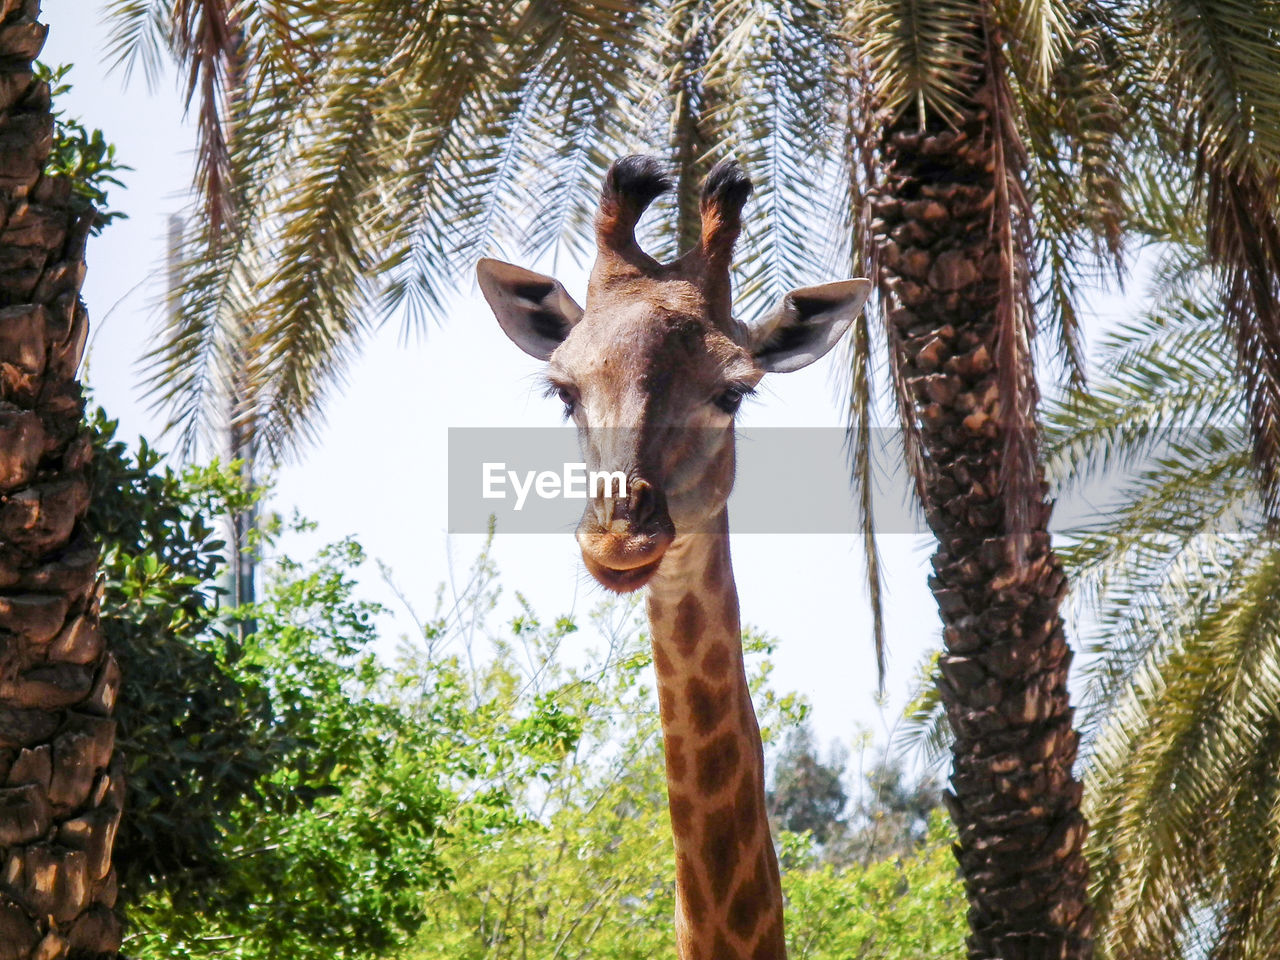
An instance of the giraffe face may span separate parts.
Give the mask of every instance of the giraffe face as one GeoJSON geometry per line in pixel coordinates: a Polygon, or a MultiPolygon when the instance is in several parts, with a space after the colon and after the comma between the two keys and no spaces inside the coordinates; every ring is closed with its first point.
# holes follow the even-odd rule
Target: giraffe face
{"type": "Polygon", "coordinates": [[[700,531],[723,510],[732,487],[734,464],[733,421],[739,405],[764,375],[749,351],[709,321],[680,281],[673,282],[674,290],[654,289],[641,300],[589,296],[586,313],[548,360],[547,381],[578,430],[580,447],[589,470],[624,472],[630,482],[624,498],[602,496],[588,501],[577,535],[587,569],[609,589],[624,591],[639,588],[657,571],[662,555],[676,535],[700,531]]]}
{"type": "Polygon", "coordinates": [[[607,489],[588,503],[576,535],[588,570],[603,586],[620,593],[640,588],[652,578],[675,537],[704,530],[722,514],[734,480],[733,422],[739,405],[766,372],[797,370],[826,353],[851,325],[871,289],[869,280],[849,280],[791,291],[764,321],[750,328],[731,319],[728,261],[750,184],[733,163],[721,164],[709,175],[702,199],[703,237],[699,247],[671,264],[658,264],[637,247],[633,224],[649,201],[668,185],[655,162],[628,157],[614,165],[605,183],[597,225],[599,254],[590,279],[585,312],[555,279],[498,261],[482,260],[477,269],[481,288],[506,334],[527,353],[547,361],[547,384],[576,426],[588,471],[622,471],[629,483],[620,498],[607,489]]]}

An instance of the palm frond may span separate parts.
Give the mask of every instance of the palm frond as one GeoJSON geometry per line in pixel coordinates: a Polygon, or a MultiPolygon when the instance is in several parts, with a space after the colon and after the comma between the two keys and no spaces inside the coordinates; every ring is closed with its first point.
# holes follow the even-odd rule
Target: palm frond
{"type": "Polygon", "coordinates": [[[260,265],[261,254],[254,231],[244,222],[212,244],[202,224],[187,223],[175,272],[177,281],[164,300],[164,313],[155,346],[143,357],[152,406],[167,415],[166,428],[174,437],[180,456],[193,457],[203,441],[214,440],[213,451],[223,453],[223,445],[217,438],[230,400],[232,383],[240,376],[238,357],[243,356],[251,331],[246,321],[254,312],[253,275],[260,265]]]}
{"type": "Polygon", "coordinates": [[[1274,908],[1261,894],[1275,882],[1276,833],[1270,824],[1280,796],[1274,770],[1280,761],[1275,734],[1280,727],[1276,706],[1280,698],[1280,555],[1273,550],[1262,562],[1237,572],[1230,595],[1179,637],[1179,644],[1150,659],[1136,678],[1134,693],[1118,707],[1096,748],[1087,786],[1095,802],[1091,842],[1096,852],[1095,905],[1103,916],[1109,956],[1122,957],[1174,956],[1186,930],[1206,908],[1226,910],[1214,933],[1212,955],[1252,955],[1237,951],[1259,922],[1258,908],[1270,915],[1262,925],[1275,923],[1274,908]]]}
{"type": "Polygon", "coordinates": [[[108,29],[106,55],[116,69],[120,69],[126,81],[130,79],[135,69],[141,69],[149,86],[154,87],[167,64],[173,46],[173,0],[110,0],[103,14],[103,20],[108,29]]]}
{"type": "Polygon", "coordinates": [[[1006,67],[1005,53],[999,42],[995,24],[984,19],[985,61],[984,93],[991,119],[995,186],[993,221],[1001,263],[996,318],[996,366],[999,378],[999,413],[1003,446],[999,479],[1008,533],[1017,540],[1030,532],[1032,520],[1041,502],[1039,451],[1040,434],[1037,422],[1038,389],[1035,378],[1032,344],[1036,333],[1031,293],[1034,209],[1027,186],[1028,157],[1022,131],[1025,125],[1006,67]]]}
{"type": "Polygon", "coordinates": [[[934,113],[954,121],[967,109],[967,98],[976,81],[975,65],[982,62],[984,42],[981,33],[974,28],[985,19],[986,5],[968,0],[857,0],[852,7],[850,35],[858,39],[863,54],[874,67],[875,82],[882,98],[882,106],[898,116],[911,111],[923,130],[926,116],[934,113]]]}
{"type": "Polygon", "coordinates": [[[1026,68],[1026,77],[1043,91],[1049,90],[1064,58],[1076,39],[1075,19],[1079,13],[1079,8],[1065,0],[1030,0],[1019,3],[995,2],[995,14],[1005,41],[1011,50],[1017,51],[1026,68]]]}
{"type": "Polygon", "coordinates": [[[545,59],[533,70],[526,98],[530,106],[523,131],[513,129],[509,143],[525,157],[513,165],[512,179],[491,184],[498,202],[509,208],[527,208],[529,212],[516,218],[513,236],[530,256],[539,257],[550,251],[564,249],[577,260],[586,257],[601,179],[615,157],[638,152],[660,152],[663,134],[657,112],[661,26],[661,16],[641,2],[607,6],[579,3],[572,14],[555,20],[545,59]]]}
{"type": "Polygon", "coordinates": [[[941,767],[950,756],[950,749],[955,737],[949,722],[937,685],[940,674],[938,666],[939,654],[935,652],[923,660],[915,678],[913,695],[905,709],[892,743],[893,748],[912,756],[928,767],[941,767]]]}
{"type": "Polygon", "coordinates": [[[1107,340],[1100,373],[1090,394],[1072,393],[1046,409],[1046,449],[1050,476],[1060,491],[1082,486],[1100,520],[1068,531],[1059,551],[1072,576],[1074,602],[1091,654],[1085,673],[1085,733],[1089,734],[1152,651],[1162,648],[1222,594],[1225,573],[1257,544],[1258,499],[1248,446],[1242,391],[1227,371],[1231,348],[1220,327],[1207,270],[1184,272],[1189,256],[1173,247],[1157,271],[1150,311],[1114,332],[1107,340]]]}
{"type": "Polygon", "coordinates": [[[1137,60],[1147,65],[1143,100],[1151,114],[1150,127],[1164,137],[1170,168],[1183,167],[1203,201],[1208,254],[1219,284],[1225,324],[1235,338],[1238,370],[1245,382],[1256,455],[1268,507],[1274,515],[1280,508],[1280,185],[1275,171],[1280,167],[1280,78],[1275,69],[1276,48],[1280,43],[1280,7],[1273,3],[1255,3],[1248,0],[1153,0],[1134,6],[1132,44],[1159,55],[1137,60]]]}
{"type": "Polygon", "coordinates": [[[1069,46],[1052,57],[1034,41],[1008,44],[1013,90],[1025,123],[1025,142],[1029,157],[1027,168],[1034,211],[1037,314],[1066,368],[1071,384],[1082,385],[1084,364],[1078,308],[1081,286],[1097,281],[1097,269],[1109,265],[1122,274],[1124,240],[1129,218],[1127,184],[1132,177],[1128,162],[1133,126],[1125,106],[1125,72],[1113,40],[1114,26],[1102,20],[1094,5],[1075,6],[1069,11],[1047,9],[1042,15],[1052,22],[1034,31],[1036,37],[1046,32],[1056,36],[1069,25],[1069,46]]]}
{"type": "Polygon", "coordinates": [[[884,688],[886,643],[883,607],[883,577],[877,541],[873,505],[875,489],[875,450],[872,426],[874,399],[871,380],[872,352],[869,320],[864,310],[855,318],[850,353],[850,395],[846,441],[852,463],[853,486],[857,502],[869,600],[871,605],[873,642],[880,690],[884,688]]]}
{"type": "MultiPolygon", "coordinates": [[[[216,302],[205,297],[187,298],[167,355],[157,359],[158,388],[189,435],[191,418],[215,385],[205,376],[172,381],[190,358],[180,347],[202,344],[216,353],[246,357],[250,369],[236,371],[238,390],[247,390],[270,455],[284,457],[312,435],[324,397],[394,297],[378,278],[418,256],[415,292],[438,307],[454,275],[421,266],[421,249],[451,249],[460,223],[475,215],[478,192],[465,190],[467,182],[484,177],[484,165],[470,155],[479,124],[501,122],[483,108],[484,84],[496,71],[466,68],[493,55],[496,27],[473,9],[433,7],[436,18],[415,19],[413,29],[401,30],[402,4],[369,2],[357,12],[348,8],[311,24],[311,33],[277,42],[247,78],[255,92],[238,118],[232,158],[237,187],[254,215],[246,236],[229,245],[233,258],[214,257],[201,272],[201,284],[237,285],[247,292],[236,300],[244,316],[232,326],[196,312],[216,302]],[[232,328],[247,332],[247,348],[231,350],[218,339],[232,328]],[[291,73],[303,65],[312,79],[301,85],[291,73]],[[352,24],[336,19],[347,12],[357,17],[352,24]],[[435,45],[424,61],[422,45],[435,45]]],[[[217,253],[217,231],[207,228],[197,254],[217,253]]]]}
{"type": "Polygon", "coordinates": [[[1197,429],[1215,427],[1227,431],[1244,431],[1242,395],[1233,382],[1220,376],[1224,365],[1230,365],[1230,350],[1214,310],[1202,297],[1158,304],[1157,311],[1142,316],[1111,334],[1105,346],[1111,357],[1098,373],[1098,381],[1089,392],[1072,391],[1050,406],[1046,421],[1046,460],[1056,483],[1063,485],[1128,469],[1161,445],[1197,429]]]}
{"type": "Polygon", "coordinates": [[[233,0],[173,0],[171,12],[173,49],[176,59],[187,67],[185,90],[187,104],[197,101],[197,138],[195,184],[197,191],[204,199],[210,234],[215,235],[234,218],[228,111],[232,102],[239,99],[239,91],[244,79],[248,43],[243,30],[243,20],[233,0]]]}
{"type": "Polygon", "coordinates": [[[779,3],[759,6],[756,18],[739,23],[737,49],[733,58],[719,49],[708,69],[740,78],[730,93],[725,91],[719,139],[739,145],[737,150],[757,184],[752,215],[748,218],[738,260],[739,302],[747,316],[760,316],[790,289],[825,279],[834,262],[848,271],[848,223],[843,212],[848,176],[846,148],[836,133],[847,86],[841,74],[851,52],[838,38],[836,12],[820,4],[798,6],[779,3]]]}

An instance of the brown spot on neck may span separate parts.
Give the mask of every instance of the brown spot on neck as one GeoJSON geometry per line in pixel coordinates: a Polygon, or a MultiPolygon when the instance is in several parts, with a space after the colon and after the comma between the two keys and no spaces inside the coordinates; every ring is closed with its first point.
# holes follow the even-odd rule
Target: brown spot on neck
{"type": "Polygon", "coordinates": [[[677,860],[677,880],[684,895],[686,910],[691,919],[698,919],[705,915],[707,907],[698,880],[697,868],[692,859],[687,855],[678,855],[677,860]]]}
{"type": "Polygon", "coordinates": [[[740,854],[740,845],[731,807],[723,807],[708,814],[703,821],[703,837],[700,851],[702,863],[706,872],[714,900],[718,903],[723,903],[730,893],[740,854]]]}
{"type": "Polygon", "coordinates": [[[702,660],[701,666],[704,673],[709,679],[722,679],[727,675],[733,663],[733,659],[728,645],[723,642],[716,642],[709,646],[702,660]]]}
{"type": "Polygon", "coordinates": [[[659,696],[659,708],[661,720],[664,725],[672,724],[676,719],[677,715],[676,705],[672,698],[659,696]]]}
{"type": "Polygon", "coordinates": [[[682,783],[687,775],[687,769],[686,754],[682,738],[678,736],[667,736],[665,740],[665,754],[668,773],[673,782],[682,783]]]}
{"type": "Polygon", "coordinates": [[[774,919],[759,940],[752,954],[751,960],[786,960],[785,941],[782,926],[779,920],[774,919]]]}
{"type": "Polygon", "coordinates": [[[707,734],[716,728],[728,712],[733,702],[732,691],[726,687],[713,688],[699,677],[693,677],[686,685],[685,694],[694,728],[700,734],[707,734]]]}
{"type": "Polygon", "coordinates": [[[683,794],[669,793],[669,807],[673,830],[679,836],[686,837],[690,835],[694,827],[694,810],[693,803],[683,794]]]}
{"type": "Polygon", "coordinates": [[[741,750],[737,735],[733,732],[727,732],[716,737],[700,749],[697,754],[697,789],[702,796],[710,796],[722,790],[737,771],[741,758],[741,750]]]}
{"type": "Polygon", "coordinates": [[[754,828],[758,822],[760,784],[756,777],[749,773],[740,780],[735,796],[735,816],[739,823],[750,823],[754,828]]]}
{"type": "Polygon", "coordinates": [[[722,934],[718,934],[711,955],[711,960],[741,960],[741,954],[729,942],[722,934]]]}
{"type": "Polygon", "coordinates": [[[674,629],[674,640],[681,654],[687,656],[692,653],[701,637],[705,624],[704,612],[698,598],[689,592],[682,598],[677,607],[674,629]]]}
{"type": "Polygon", "coordinates": [[[675,676],[676,671],[670,657],[661,645],[654,644],[653,651],[655,668],[658,674],[660,679],[669,679],[675,676]]]}
{"type": "Polygon", "coordinates": [[[729,906],[728,917],[729,925],[733,932],[744,939],[748,938],[755,930],[760,917],[769,903],[770,886],[765,851],[761,850],[757,857],[755,867],[750,877],[739,886],[729,906]]]}

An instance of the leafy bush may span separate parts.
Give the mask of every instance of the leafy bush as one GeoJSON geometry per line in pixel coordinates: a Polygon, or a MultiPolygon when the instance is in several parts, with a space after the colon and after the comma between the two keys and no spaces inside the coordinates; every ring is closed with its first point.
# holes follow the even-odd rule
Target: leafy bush
{"type": "MultiPolygon", "coordinates": [[[[118,712],[129,773],[129,813],[118,841],[118,865],[131,928],[125,950],[137,960],[224,957],[302,960],[399,955],[413,960],[564,955],[629,960],[671,955],[674,873],[651,660],[640,609],[623,599],[603,604],[581,624],[569,617],[544,619],[517,594],[518,614],[506,623],[493,622],[502,588],[487,551],[477,559],[461,596],[438,602],[392,666],[374,656],[384,609],[358,596],[355,574],[366,558],[354,540],[333,544],[305,565],[282,557],[269,565],[261,602],[246,611],[220,608],[223,542],[215,531],[229,508],[246,506],[234,466],[171,470],[144,441],[135,454],[114,438],[115,426],[98,411],[93,420],[97,449],[92,530],[104,540],[103,623],[126,677],[118,712]],[[252,620],[257,631],[239,641],[232,623],[252,620]]],[[[964,905],[940,819],[920,846],[904,831],[891,847],[908,852],[865,864],[835,857],[808,833],[781,835],[792,956],[835,960],[849,956],[941,958],[962,948],[964,905]]],[[[762,728],[773,742],[800,728],[804,704],[769,687],[771,640],[749,632],[744,638],[762,728]]],[[[858,824],[842,821],[827,825],[843,838],[858,824]]]]}
{"type": "MultiPolygon", "coordinates": [[[[108,188],[124,186],[115,174],[132,169],[117,160],[115,145],[107,141],[100,129],[90,130],[77,120],[67,117],[63,111],[55,111],[53,144],[45,170],[48,175],[71,178],[73,194],[85,208],[95,214],[91,230],[95,236],[116,220],[128,218],[124,212],[110,209],[108,203],[108,188]]],[[[72,88],[66,80],[72,65],[53,67],[37,62],[34,66],[35,74],[49,85],[52,98],[56,100],[72,88]]]]}
{"type": "Polygon", "coordinates": [[[235,671],[241,655],[233,636],[220,628],[218,579],[224,545],[216,529],[235,481],[214,467],[177,472],[162,465],[162,457],[143,440],[134,452],[114,437],[117,425],[98,409],[88,420],[95,441],[94,477],[88,531],[102,543],[102,625],[107,642],[122,667],[123,683],[116,712],[119,728],[117,741],[128,768],[128,811],[116,840],[116,860],[122,898],[128,902],[174,877],[183,877],[183,889],[196,900],[217,889],[228,863],[222,840],[226,811],[259,794],[259,782],[280,763],[288,744],[274,724],[271,702],[259,686],[242,684],[235,671]]]}
{"type": "MultiPolygon", "coordinates": [[[[219,608],[223,542],[215,531],[230,506],[244,506],[234,469],[194,468],[176,473],[143,440],[135,455],[114,437],[116,426],[99,410],[91,419],[96,449],[90,531],[103,542],[103,629],[125,676],[117,711],[120,749],[127,763],[129,796],[115,856],[131,930],[126,950],[135,959],[222,956],[233,941],[240,957],[345,957],[384,952],[409,935],[420,920],[422,892],[449,879],[448,869],[435,848],[445,811],[480,830],[501,822],[510,803],[499,789],[466,799],[452,788],[483,770],[513,765],[496,759],[510,746],[475,739],[464,711],[447,707],[462,679],[446,671],[434,679],[432,710],[410,710],[395,694],[405,685],[372,656],[379,606],[357,599],[353,572],[364,556],[350,540],[330,547],[306,568],[284,558],[276,564],[262,602],[249,611],[258,629],[242,643],[228,626],[247,612],[219,608]]],[[[563,719],[538,711],[509,732],[524,757],[566,740],[563,719]]]]}

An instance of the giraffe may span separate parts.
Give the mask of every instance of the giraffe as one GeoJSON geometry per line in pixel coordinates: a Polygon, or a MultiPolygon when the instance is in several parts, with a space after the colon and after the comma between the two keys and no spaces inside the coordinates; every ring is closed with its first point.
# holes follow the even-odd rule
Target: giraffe
{"type": "Polygon", "coordinates": [[[761,324],[747,327],[731,316],[730,262],[752,183],[734,160],[720,161],[707,176],[701,193],[701,243],[679,259],[662,265],[637,245],[634,226],[651,201],[673,186],[656,158],[632,156],[615,161],[605,178],[595,223],[597,252],[583,309],[556,279],[489,258],[477,264],[478,282],[502,329],[517,346],[546,363],[546,382],[576,426],[587,468],[624,472],[629,482],[621,497],[606,489],[588,503],[576,535],[586,569],[604,588],[621,593],[646,588],[676,861],[676,943],[680,960],[784,960],[783,905],[778,866],[766,816],[762,744],[743,665],[738,598],[731,565],[726,504],[734,478],[734,415],[765,373],[798,370],[827,353],[849,327],[872,289],[869,280],[853,279],[793,290],[761,324]]]}

